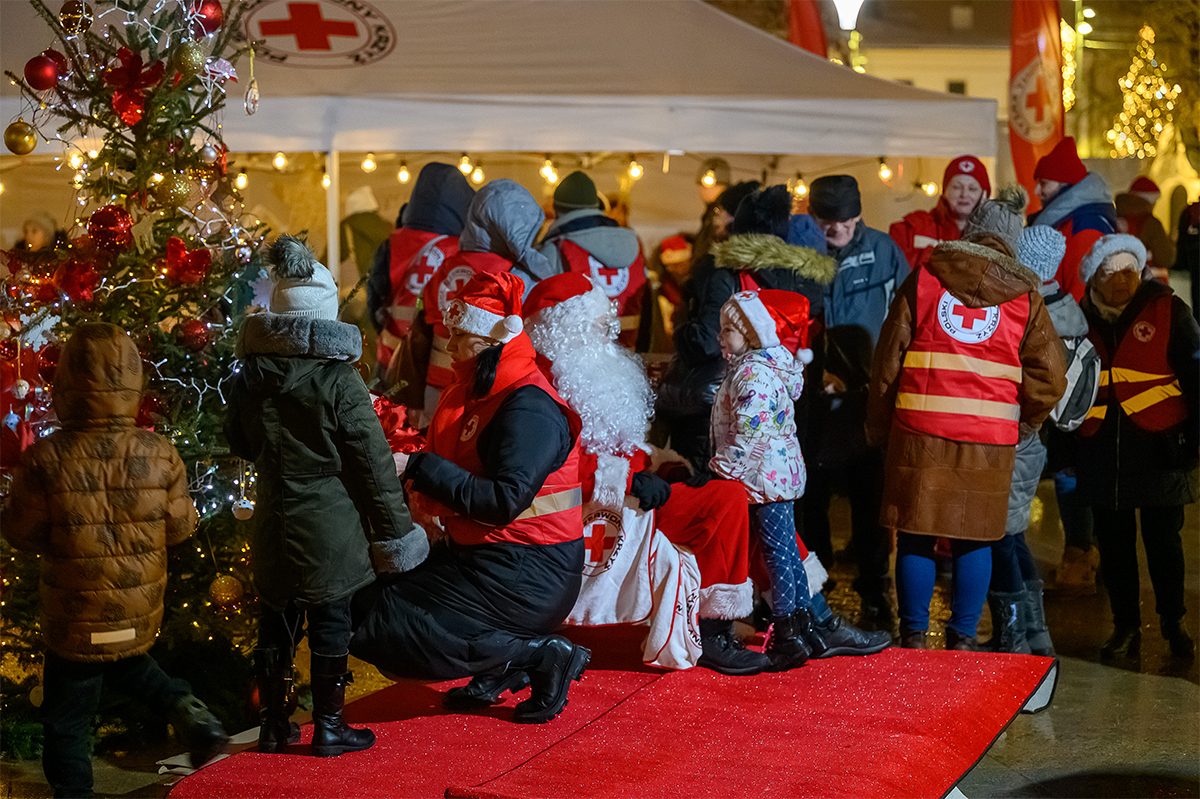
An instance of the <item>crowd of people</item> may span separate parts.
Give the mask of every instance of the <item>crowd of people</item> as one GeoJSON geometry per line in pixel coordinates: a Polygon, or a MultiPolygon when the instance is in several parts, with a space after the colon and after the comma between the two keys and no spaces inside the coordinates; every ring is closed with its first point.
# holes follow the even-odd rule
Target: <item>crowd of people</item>
{"type": "MultiPolygon", "coordinates": [[[[1145,210],[1149,181],[1138,179],[1120,216],[1102,177],[1087,172],[1068,138],[1037,165],[1039,211],[1025,218],[1026,194],[1016,187],[993,193],[985,165],[970,155],[951,160],[934,210],[909,214],[885,233],[866,224],[856,179],[834,174],[813,181],[803,209],[786,187],[740,182],[713,193],[698,234],[670,237],[647,258],[636,234],[606,212],[606,201],[583,171],[566,176],[553,195],[553,222],[522,185],[498,179],[475,191],[452,164],[427,164],[371,270],[367,306],[377,335],[373,387],[404,405],[426,443],[418,454],[391,451],[358,368],[363,336],[340,319],[336,280],[302,240],[283,234],[267,250],[274,283],[268,306],[242,324],[225,428],[232,452],[256,465],[259,503],[251,523],[252,570],[263,609],[254,661],[262,712],[259,751],[280,753],[300,739],[288,702],[296,643],[310,636],[315,756],[366,750],[375,735],[347,725],[342,714],[350,653],[394,677],[471,680],[444,696],[449,709],[485,708],[529,687],[512,720],[545,723],[560,714],[592,653],[562,634],[564,624],[645,623],[644,661],[667,668],[706,667],[731,676],[794,669],[815,658],[874,655],[890,645],[925,649],[938,561],[952,569],[947,649],[1054,654],[1042,604],[1044,582],[1024,540],[1034,491],[1045,469],[1054,475],[1067,546],[1057,582],[1070,583],[1096,543],[1114,618],[1104,656],[1128,654],[1139,645],[1138,516],[1164,637],[1175,656],[1194,654],[1184,620],[1183,506],[1196,500],[1200,326],[1160,277],[1172,256],[1145,210]],[[832,557],[829,502],[837,492],[849,497],[862,629],[831,610],[822,593],[832,557]],[[667,337],[674,355],[667,369],[650,375],[636,351],[667,337]],[[762,650],[746,648],[733,622],[761,615],[767,632],[762,650]],[[985,604],[991,613],[992,640],[975,638],[985,604]]],[[[199,764],[224,743],[224,733],[185,685],[161,673],[145,655],[162,613],[165,547],[188,535],[196,519],[181,486],[182,463],[162,438],[134,429],[141,364],[129,335],[110,325],[83,326],[65,347],[54,399],[64,428],[29,448],[3,513],[3,534],[15,546],[42,554],[47,638],[47,777],[62,796],[91,791],[83,728],[96,703],[79,689],[111,680],[179,718],[199,764]],[[75,568],[79,558],[112,559],[100,574],[75,568]],[[129,595],[97,599],[97,588],[116,580],[129,595]],[[79,503],[79,513],[54,513],[50,499],[79,503]]]]}

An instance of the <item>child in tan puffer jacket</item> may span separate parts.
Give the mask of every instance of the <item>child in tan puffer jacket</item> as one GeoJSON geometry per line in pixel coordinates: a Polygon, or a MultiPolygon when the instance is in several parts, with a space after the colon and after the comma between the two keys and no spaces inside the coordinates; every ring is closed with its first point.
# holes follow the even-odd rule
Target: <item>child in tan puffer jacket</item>
{"type": "Polygon", "coordinates": [[[197,513],[188,493],[185,466],[167,438],[134,426],[143,387],[142,357],[131,338],[114,324],[80,324],[61,354],[54,387],[54,406],[63,428],[37,441],[25,451],[0,517],[3,536],[13,547],[41,555],[42,630],[46,644],[42,713],[44,729],[43,770],[57,797],[90,797],[94,788],[90,752],[91,725],[104,684],[144,700],[150,707],[170,717],[198,768],[217,755],[228,740],[218,720],[193,696],[187,683],[164,673],[147,652],[155,642],[163,612],[168,547],[189,538],[197,524],[197,513]]]}

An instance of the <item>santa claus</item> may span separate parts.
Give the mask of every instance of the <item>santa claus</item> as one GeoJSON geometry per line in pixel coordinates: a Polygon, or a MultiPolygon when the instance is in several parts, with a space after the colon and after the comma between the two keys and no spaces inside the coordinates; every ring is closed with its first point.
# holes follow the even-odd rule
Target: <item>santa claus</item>
{"type": "Polygon", "coordinates": [[[655,400],[640,360],[618,344],[619,325],[610,299],[583,274],[565,273],[541,281],[524,301],[525,328],[554,387],[582,421],[580,437],[586,549],[583,590],[568,621],[580,624],[642,622],[651,626],[642,655],[647,662],[676,669],[699,664],[722,673],[740,675],[759,673],[771,664],[763,654],[745,648],[734,630],[733,621],[751,614],[752,585],[748,575],[749,544],[747,499],[741,483],[712,479],[701,485],[670,484],[649,469],[659,453],[645,442],[655,400]]]}

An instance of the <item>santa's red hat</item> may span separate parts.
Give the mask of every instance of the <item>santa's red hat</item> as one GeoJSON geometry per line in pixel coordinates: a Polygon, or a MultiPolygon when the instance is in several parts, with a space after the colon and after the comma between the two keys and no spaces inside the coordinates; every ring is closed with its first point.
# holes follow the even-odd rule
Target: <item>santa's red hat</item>
{"type": "Polygon", "coordinates": [[[943,191],[952,178],[958,175],[965,175],[977,181],[982,188],[985,198],[990,196],[990,185],[988,173],[985,165],[976,157],[969,155],[964,155],[952,159],[944,171],[942,182],[943,191]]]}
{"type": "Polygon", "coordinates": [[[449,304],[444,314],[444,322],[447,328],[457,328],[465,332],[504,343],[510,341],[522,332],[523,327],[520,314],[522,306],[521,299],[524,292],[524,283],[520,278],[509,273],[495,273],[477,272],[458,291],[451,295],[449,304]]]}
{"type": "Polygon", "coordinates": [[[1073,137],[1064,137],[1053,149],[1050,153],[1039,160],[1035,168],[1034,179],[1044,179],[1066,184],[1077,184],[1087,176],[1088,172],[1078,155],[1075,141],[1073,137]]]}
{"type": "Polygon", "coordinates": [[[802,363],[812,362],[813,352],[808,348],[809,306],[808,299],[801,294],[790,291],[763,289],[763,290],[738,292],[729,300],[740,312],[748,324],[761,349],[781,345],[794,353],[802,363]]]}
{"type": "Polygon", "coordinates": [[[562,318],[563,314],[587,320],[594,320],[611,312],[613,304],[601,287],[594,285],[589,277],[581,273],[567,272],[550,277],[537,283],[525,300],[523,307],[526,329],[547,319],[551,308],[555,317],[562,318]]]}
{"type": "Polygon", "coordinates": [[[1152,180],[1145,176],[1140,176],[1133,181],[1130,187],[1130,192],[1137,193],[1161,195],[1161,191],[1158,185],[1152,180]]]}

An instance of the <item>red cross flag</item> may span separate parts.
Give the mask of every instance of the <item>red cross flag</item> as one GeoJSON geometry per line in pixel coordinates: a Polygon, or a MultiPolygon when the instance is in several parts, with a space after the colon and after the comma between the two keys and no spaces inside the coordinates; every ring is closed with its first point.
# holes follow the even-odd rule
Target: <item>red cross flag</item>
{"type": "Polygon", "coordinates": [[[1008,106],[1011,151],[1018,182],[1028,190],[1032,199],[1030,210],[1036,210],[1033,192],[1034,182],[1033,173],[1039,159],[1050,152],[1063,137],[1062,59],[1058,0],[1012,0],[1013,13],[1011,35],[1011,61],[1008,106]]]}

